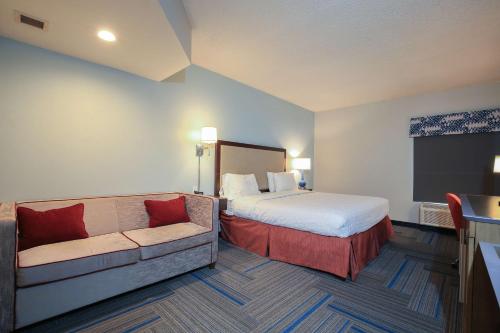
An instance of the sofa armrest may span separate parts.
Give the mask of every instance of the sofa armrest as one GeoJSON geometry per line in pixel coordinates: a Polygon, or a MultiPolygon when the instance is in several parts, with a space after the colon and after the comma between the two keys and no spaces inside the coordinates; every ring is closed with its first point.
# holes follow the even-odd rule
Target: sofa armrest
{"type": "Polygon", "coordinates": [[[207,196],[183,193],[179,194],[186,196],[186,203],[188,214],[192,222],[215,231],[218,232],[218,199],[213,197],[207,196]]]}
{"type": "Polygon", "coordinates": [[[0,203],[0,332],[8,332],[13,330],[14,322],[14,310],[15,288],[16,240],[17,235],[15,203],[0,203]]]}

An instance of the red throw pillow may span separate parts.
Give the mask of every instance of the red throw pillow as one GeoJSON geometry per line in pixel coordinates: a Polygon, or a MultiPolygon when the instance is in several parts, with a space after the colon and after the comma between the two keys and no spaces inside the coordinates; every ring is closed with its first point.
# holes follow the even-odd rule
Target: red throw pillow
{"type": "Polygon", "coordinates": [[[147,211],[150,218],[149,223],[149,227],[151,228],[185,222],[190,222],[190,219],[186,209],[185,196],[181,196],[175,199],[165,201],[151,200],[145,200],[144,202],[147,211]]]}
{"type": "Polygon", "coordinates": [[[83,218],[84,210],[84,204],[80,203],[69,207],[44,211],[36,211],[32,209],[24,207],[18,207],[17,210],[19,234],[19,251],[42,245],[85,238],[90,237],[86,231],[83,218]]]}

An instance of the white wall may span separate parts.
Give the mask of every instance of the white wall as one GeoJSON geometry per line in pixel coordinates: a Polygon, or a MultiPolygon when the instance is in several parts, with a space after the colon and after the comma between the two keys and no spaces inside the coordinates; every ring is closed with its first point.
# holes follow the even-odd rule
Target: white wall
{"type": "Polygon", "coordinates": [[[413,183],[413,139],[409,138],[409,121],[412,116],[477,110],[500,106],[500,83],[493,83],[398,99],[318,113],[315,116],[315,164],[314,185],[315,189],[321,191],[379,196],[390,200],[390,217],[395,220],[410,222],[418,222],[418,204],[412,201],[413,183]]]}
{"type": "MultiPolygon", "coordinates": [[[[199,139],[199,131],[202,126],[218,127],[220,139],[296,149],[307,157],[313,157],[314,113],[199,67],[192,66],[167,82],[155,82],[123,72],[62,55],[0,37],[0,201],[61,198],[93,195],[126,194],[162,191],[191,191],[196,183],[197,167],[195,144],[199,139]]],[[[211,156],[203,156],[202,190],[210,194],[213,189],[213,151],[211,156]]]]}

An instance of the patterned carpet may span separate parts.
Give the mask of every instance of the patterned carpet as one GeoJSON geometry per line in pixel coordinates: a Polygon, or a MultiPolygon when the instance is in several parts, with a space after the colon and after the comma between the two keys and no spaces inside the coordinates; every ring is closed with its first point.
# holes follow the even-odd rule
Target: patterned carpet
{"type": "Polygon", "coordinates": [[[448,264],[457,256],[457,243],[453,236],[395,225],[396,235],[383,249],[381,255],[366,267],[356,281],[343,281],[328,274],[263,258],[221,241],[220,256],[216,269],[203,268],[169,280],[129,293],[42,323],[23,331],[30,332],[282,332],[458,332],[458,272],[448,264]]]}

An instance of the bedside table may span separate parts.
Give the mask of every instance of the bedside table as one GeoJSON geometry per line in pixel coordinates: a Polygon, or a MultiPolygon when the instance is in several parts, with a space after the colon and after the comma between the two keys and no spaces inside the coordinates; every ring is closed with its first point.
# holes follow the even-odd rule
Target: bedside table
{"type": "Polygon", "coordinates": [[[219,200],[219,212],[221,212],[227,209],[227,198],[223,198],[217,197],[219,200]]]}

